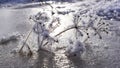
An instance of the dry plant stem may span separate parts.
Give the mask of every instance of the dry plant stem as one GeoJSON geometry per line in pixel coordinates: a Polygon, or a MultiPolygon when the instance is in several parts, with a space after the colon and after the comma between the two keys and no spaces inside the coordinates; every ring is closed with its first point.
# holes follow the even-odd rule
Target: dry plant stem
{"type": "MultiPolygon", "coordinates": [[[[39,50],[41,47],[43,43],[44,39],[42,38],[42,40],[40,40],[41,39],[40,36],[39,37],[40,33],[39,33],[39,24],[37,23],[37,31],[38,31],[38,45],[39,45],[39,50]]],[[[42,26],[40,26],[42,30],[42,26]]],[[[42,36],[41,37],[42,37],[42,36]]]]}
{"type": "Polygon", "coordinates": [[[101,28],[104,24],[101,24],[97,26],[97,29],[101,28]]]}
{"type": "MultiPolygon", "coordinates": [[[[76,29],[76,26],[71,26],[73,27],[70,27],[62,31],[56,35],[54,36],[56,37],[67,31],[71,29],[76,29]]],[[[77,28],[80,28],[85,26],[77,26],[77,28]]]]}
{"type": "MultiPolygon", "coordinates": [[[[77,28],[85,27],[85,26],[79,26],[75,24],[74,26],[71,27],[64,30],[59,33],[57,35],[55,35],[56,38],[58,36],[61,35],[63,33],[71,29],[74,29],[74,28],[78,30],[77,28]],[[78,27],[76,28],[76,27],[78,27]]],[[[102,36],[100,35],[99,31],[98,31],[100,27],[105,24],[102,24],[98,26],[98,28],[95,28],[95,27],[91,27],[96,32],[95,35],[98,34],[99,38],[102,39],[102,36]]],[[[88,37],[83,41],[86,42],[89,39],[89,35],[87,35],[88,37]]],[[[48,44],[48,42],[45,43],[45,44],[42,45],[47,45],[48,44]]],[[[100,23],[102,19],[99,20],[100,23]]],[[[84,31],[85,33],[88,33],[84,31]]],[[[87,29],[88,29],[88,28],[87,29]]],[[[76,32],[77,32],[77,31],[76,32]]],[[[76,35],[77,35],[77,34],[76,35]]]]}
{"type": "MultiPolygon", "coordinates": [[[[54,36],[56,37],[67,31],[71,29],[76,29],[76,26],[73,26],[71,27],[66,29],[62,31],[56,35],[54,36]]],[[[47,45],[48,43],[47,41],[44,45],[43,43],[43,46],[47,45]]],[[[85,27],[83,26],[77,26],[78,28],[85,27]]],[[[87,32],[86,31],[86,33],[87,33],[87,32]]]]}
{"type": "MultiPolygon", "coordinates": [[[[69,30],[74,28],[76,27],[71,27],[69,28],[68,28],[62,31],[56,35],[54,36],[56,37],[69,30]]],[[[47,45],[48,43],[47,41],[44,45],[43,43],[43,46],[47,45]]]]}
{"type": "Polygon", "coordinates": [[[43,43],[43,46],[47,45],[48,43],[47,41],[44,45],[43,43]]]}
{"type": "Polygon", "coordinates": [[[69,28],[68,28],[62,31],[56,35],[54,36],[56,37],[69,30],[74,28],[76,27],[71,27],[69,28]]]}
{"type": "MultiPolygon", "coordinates": [[[[19,53],[21,52],[28,39],[30,35],[32,32],[32,31],[31,29],[27,36],[24,42],[23,43],[22,47],[20,48],[19,53]]],[[[30,47],[27,45],[28,49],[31,51],[30,47]]]]}
{"type": "Polygon", "coordinates": [[[102,25],[105,25],[103,24],[102,23],[99,27],[95,28],[92,29],[96,32],[94,35],[98,34],[99,38],[102,39],[102,36],[101,36],[99,31],[102,31],[108,34],[108,32],[105,28],[101,28],[102,25]]]}
{"type": "Polygon", "coordinates": [[[93,35],[97,35],[98,33],[99,38],[102,39],[102,37],[99,32],[99,29],[97,29],[94,27],[91,28],[95,31],[95,34],[93,35]]]}
{"type": "MultiPolygon", "coordinates": [[[[40,45],[38,42],[39,48],[40,50],[42,45],[43,47],[43,43],[45,39],[41,38],[43,39],[41,40],[40,45]]],[[[37,38],[40,39],[40,37],[37,38]]]]}
{"type": "Polygon", "coordinates": [[[75,32],[76,40],[77,38],[77,34],[78,36],[77,32],[78,30],[76,28],[75,32]]]}
{"type": "MultiPolygon", "coordinates": [[[[105,25],[103,23],[99,25],[98,26],[97,28],[93,27],[90,27],[97,33],[93,34],[96,35],[98,34],[99,38],[102,39],[102,37],[99,32],[99,30],[100,30],[102,25],[105,25]]],[[[101,19],[97,22],[99,23],[103,20],[101,19]]]]}

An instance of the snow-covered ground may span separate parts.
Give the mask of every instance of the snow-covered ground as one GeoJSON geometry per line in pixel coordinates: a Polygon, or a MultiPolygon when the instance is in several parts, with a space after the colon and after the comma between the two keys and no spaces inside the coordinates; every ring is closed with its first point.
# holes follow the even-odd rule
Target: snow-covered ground
{"type": "MultiPolygon", "coordinates": [[[[10,42],[7,44],[1,45],[0,48],[0,68],[37,68],[41,67],[46,68],[119,68],[120,66],[119,56],[120,56],[119,51],[120,53],[120,38],[119,40],[120,32],[120,25],[119,21],[120,21],[119,1],[102,1],[98,2],[90,1],[81,1],[83,2],[70,3],[64,2],[66,3],[56,3],[50,4],[53,6],[53,10],[50,6],[51,5],[40,5],[41,3],[20,4],[16,6],[14,6],[7,8],[1,8],[0,11],[0,37],[5,36],[3,35],[11,34],[15,32],[19,32],[20,34],[24,34],[26,38],[26,36],[31,29],[35,23],[35,22],[29,19],[30,17],[31,16],[36,15],[38,12],[43,11],[47,12],[51,19],[52,19],[50,12],[53,11],[57,14],[54,15],[54,17],[59,17],[60,19],[60,25],[49,35],[53,37],[57,34],[63,30],[67,28],[67,26],[75,24],[73,22],[73,14],[79,13],[77,12],[80,11],[83,13],[83,17],[82,18],[85,23],[88,21],[89,21],[89,17],[84,16],[84,14],[87,15],[91,14],[94,15],[98,15],[99,18],[104,19],[102,20],[106,23],[111,23],[109,29],[109,34],[103,33],[101,33],[102,37],[100,40],[98,35],[95,36],[93,35],[94,31],[90,30],[87,31],[91,34],[90,40],[89,38],[85,44],[84,42],[85,48],[85,50],[81,58],[79,57],[67,57],[64,53],[66,49],[66,47],[73,46],[76,41],[75,38],[75,30],[72,29],[60,35],[59,41],[59,45],[58,43],[56,43],[47,48],[50,50],[55,53],[54,54],[50,52],[44,51],[41,50],[38,55],[34,55],[32,58],[20,56],[12,53],[10,52],[13,50],[17,47],[19,47],[18,45],[19,41],[10,42]],[[73,43],[74,44],[69,44],[69,43],[73,43]],[[112,12],[111,10],[112,8],[112,12]]],[[[32,33],[27,43],[29,43],[30,47],[33,51],[36,50],[37,46],[37,39],[36,41],[37,35],[34,33],[32,33]]],[[[80,41],[82,42],[86,36],[82,36],[84,37],[80,37],[80,41]]],[[[76,52],[73,50],[75,49],[79,49],[77,50],[81,49],[79,48],[74,47],[72,51],[76,52]]],[[[81,25],[83,24],[79,24],[77,25],[81,25]]]]}

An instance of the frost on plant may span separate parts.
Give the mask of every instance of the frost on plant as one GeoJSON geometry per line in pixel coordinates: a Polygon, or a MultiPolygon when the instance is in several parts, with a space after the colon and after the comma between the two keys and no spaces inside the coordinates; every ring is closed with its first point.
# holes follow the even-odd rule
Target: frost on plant
{"type": "Polygon", "coordinates": [[[35,15],[30,17],[30,19],[32,19],[35,24],[34,25],[32,29],[32,32],[36,34],[37,36],[37,41],[35,41],[39,44],[37,44],[39,48],[38,47],[38,51],[42,49],[45,49],[43,48],[47,45],[50,46],[51,45],[55,42],[56,42],[58,41],[54,38],[50,36],[50,34],[57,26],[58,28],[58,25],[54,25],[54,22],[58,21],[59,23],[59,18],[55,18],[54,20],[54,17],[50,23],[50,19],[52,19],[47,15],[48,14],[44,12],[40,12],[35,15]]]}
{"type": "Polygon", "coordinates": [[[85,45],[81,42],[79,40],[75,40],[75,42],[69,45],[66,49],[65,55],[68,56],[73,56],[73,57],[77,56],[78,57],[82,55],[85,50],[85,45]]]}
{"type": "MultiPolygon", "coordinates": [[[[85,44],[89,38],[93,38],[92,37],[97,35],[100,38],[98,39],[102,39],[102,33],[104,32],[108,34],[109,30],[108,31],[110,24],[110,23],[105,21],[105,20],[94,13],[94,15],[89,9],[85,9],[87,10],[79,11],[78,12],[73,14],[72,17],[73,17],[72,24],[70,25],[66,28],[56,34],[57,35],[51,36],[51,35],[54,31],[55,30],[61,25],[60,20],[62,20],[58,17],[54,17],[51,11],[51,15],[49,18],[49,15],[45,12],[40,12],[35,15],[30,17],[30,19],[32,19],[35,23],[32,29],[32,32],[36,34],[37,36],[37,42],[36,40],[38,46],[38,50],[44,49],[45,46],[50,47],[52,47],[53,44],[57,42],[59,45],[59,41],[58,39],[60,38],[59,35],[63,34],[68,31],[70,30],[74,30],[75,31],[74,36],[75,37],[74,42],[72,39],[69,43],[71,44],[66,47],[65,55],[66,54],[68,56],[80,56],[85,50],[85,46],[84,42],[85,44]],[[82,37],[87,36],[85,40],[81,42],[80,38],[84,38],[82,37]],[[93,33],[89,32],[92,31],[93,31],[93,33]],[[85,20],[88,19],[88,21],[85,20]]],[[[32,50],[30,48],[28,44],[27,46],[30,51],[32,50]]],[[[22,46],[21,50],[22,50],[24,46],[22,46]]],[[[26,44],[25,42],[24,45],[26,44]]],[[[57,47],[57,44],[56,45],[57,47]]]]}
{"type": "Polygon", "coordinates": [[[102,37],[100,33],[102,32],[106,32],[108,35],[108,30],[110,23],[107,23],[102,19],[97,16],[93,16],[87,15],[86,19],[88,17],[89,17],[89,21],[87,22],[82,19],[82,15],[79,15],[78,13],[74,15],[73,18],[73,25],[69,26],[68,27],[68,28],[62,31],[55,36],[57,36],[69,30],[73,29],[76,31],[75,35],[76,39],[80,37],[81,35],[81,37],[84,36],[83,33],[87,35],[89,39],[90,35],[89,37],[89,30],[92,30],[90,29],[94,30],[94,35],[98,35],[101,40],[102,38],[102,37]]]}
{"type": "Polygon", "coordinates": [[[89,30],[93,30],[94,32],[94,36],[97,35],[98,35],[101,40],[102,38],[102,37],[101,33],[104,32],[108,34],[108,30],[110,23],[106,23],[106,21],[105,21],[99,17],[95,15],[96,16],[86,15],[86,17],[90,17],[89,18],[88,22],[82,20],[84,19],[82,16],[82,15],[75,14],[73,17],[73,25],[67,27],[69,28],[65,29],[56,35],[57,36],[64,33],[65,32],[70,31],[68,30],[74,29],[76,31],[75,36],[77,41],[73,42],[74,41],[70,41],[70,45],[71,43],[72,45],[73,46],[69,45],[67,48],[65,54],[68,56],[75,56],[79,55],[80,56],[83,52],[84,50],[85,52],[84,47],[86,45],[81,44],[84,43],[86,43],[87,40],[92,37],[89,31],[89,30]],[[84,36],[86,33],[87,37],[83,42],[81,42],[79,39],[79,38],[84,36]]]}

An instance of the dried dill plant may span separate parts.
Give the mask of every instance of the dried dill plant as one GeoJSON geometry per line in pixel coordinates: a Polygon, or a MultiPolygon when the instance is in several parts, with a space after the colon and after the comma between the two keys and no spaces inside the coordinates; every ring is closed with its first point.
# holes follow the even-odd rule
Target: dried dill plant
{"type": "MultiPolygon", "coordinates": [[[[35,32],[38,36],[38,41],[37,41],[39,46],[39,50],[46,45],[52,45],[52,43],[56,42],[56,41],[52,36],[51,38],[50,34],[56,27],[57,29],[57,25],[54,29],[53,24],[56,20],[57,21],[59,22],[58,18],[54,19],[53,20],[49,25],[51,25],[48,29],[46,25],[48,23],[45,23],[49,21],[49,19],[50,19],[46,13],[39,12],[32,20],[36,23],[35,24],[33,28],[34,34],[35,32]],[[35,19],[34,20],[34,18],[35,18],[35,19]],[[47,41],[47,44],[46,43],[47,41]]],[[[58,24],[59,24],[59,23],[58,22],[58,24]]]]}
{"type": "MultiPolygon", "coordinates": [[[[49,30],[46,25],[46,24],[49,20],[50,19],[46,13],[44,12],[40,12],[36,15],[30,18],[31,19],[35,22],[35,25],[33,27],[33,32],[37,34],[38,38],[37,40],[39,48],[39,50],[46,45],[51,45],[56,42],[58,42],[58,40],[54,39],[58,36],[72,29],[74,29],[76,31],[75,34],[76,41],[74,42],[70,42],[75,46],[72,46],[68,47],[67,51],[65,52],[73,55],[81,54],[79,52],[83,53],[84,49],[83,51],[84,45],[81,44],[85,42],[91,37],[89,33],[89,29],[94,30],[94,35],[98,35],[101,40],[102,38],[102,37],[100,33],[103,32],[104,32],[108,33],[108,29],[110,24],[105,22],[105,21],[98,17],[98,16],[95,15],[91,16],[93,15],[89,15],[85,14],[88,12],[86,10],[86,12],[81,14],[84,14],[82,15],[80,15],[81,13],[75,14],[73,16],[73,24],[69,26],[67,26],[69,27],[65,29],[57,34],[53,37],[50,36],[50,33],[53,33],[51,32],[55,30],[53,29],[55,29],[59,26],[54,27],[56,28],[53,27],[53,23],[57,21],[59,22],[59,19],[57,18],[53,20],[52,21],[49,25],[49,30]],[[84,35],[85,33],[87,36],[87,37],[84,42],[80,42],[79,37],[83,37],[84,35]],[[89,17],[89,21],[87,22],[82,20],[83,18],[83,16],[85,17],[89,17]],[[51,30],[52,28],[53,30],[51,30]]],[[[28,49],[31,51],[29,47],[28,45],[28,49]]]]}
{"type": "Polygon", "coordinates": [[[73,21],[73,25],[70,26],[66,29],[65,29],[56,35],[54,36],[56,37],[72,29],[74,29],[76,31],[75,35],[76,39],[73,43],[73,41],[70,41],[70,45],[66,48],[65,54],[68,56],[78,56],[82,55],[82,54],[85,50],[85,44],[83,43],[87,43],[86,42],[90,37],[91,39],[91,36],[89,32],[89,30],[93,30],[94,31],[94,35],[98,35],[100,40],[101,38],[102,40],[101,32],[104,32],[108,34],[109,30],[108,31],[110,24],[111,23],[108,23],[102,19],[95,15],[95,16],[88,15],[89,19],[90,18],[88,22],[87,22],[83,21],[86,22],[84,23],[83,22],[82,20],[82,16],[77,14],[75,15],[74,16],[73,21]],[[82,43],[79,39],[79,37],[83,37],[84,35],[85,33],[87,36],[87,37],[82,43]],[[79,23],[82,23],[84,24],[83,25],[81,24],[79,23]]]}
{"type": "Polygon", "coordinates": [[[88,32],[89,28],[90,30],[94,30],[94,35],[98,35],[101,40],[102,38],[102,37],[100,33],[103,32],[107,33],[107,35],[109,30],[108,29],[110,25],[110,23],[108,23],[101,18],[95,15],[91,16],[92,15],[87,15],[85,16],[89,17],[89,21],[87,22],[83,21],[82,19],[82,15],[75,14],[73,18],[73,22],[74,24],[70,26],[66,29],[65,29],[56,35],[57,36],[69,30],[74,29],[75,29],[76,33],[75,32],[76,38],[77,40],[77,37],[82,36],[83,36],[83,31],[88,37],[89,38],[90,38],[89,34],[89,30],[88,32]]]}
{"type": "Polygon", "coordinates": [[[38,13],[34,16],[30,17],[30,19],[32,19],[35,23],[35,24],[32,29],[28,34],[26,38],[23,43],[24,44],[20,44],[22,45],[19,51],[20,54],[24,54],[23,51],[24,47],[26,47],[29,51],[29,53],[28,51],[26,55],[32,54],[32,52],[29,46],[28,44],[27,46],[27,40],[28,40],[31,33],[33,32],[37,34],[38,36],[38,40],[37,41],[39,46],[39,50],[40,49],[42,45],[44,40],[47,39],[47,40],[50,39],[49,33],[47,29],[45,28],[45,24],[49,19],[46,14],[47,13],[38,12],[40,13],[38,13]]]}

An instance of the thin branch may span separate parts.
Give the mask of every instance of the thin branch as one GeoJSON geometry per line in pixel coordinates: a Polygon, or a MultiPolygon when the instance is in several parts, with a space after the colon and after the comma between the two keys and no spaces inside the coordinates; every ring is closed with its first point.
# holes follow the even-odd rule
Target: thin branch
{"type": "Polygon", "coordinates": [[[75,29],[75,33],[76,37],[77,40],[77,34],[78,36],[77,32],[77,29],[75,29]]]}
{"type": "MultiPolygon", "coordinates": [[[[74,26],[68,28],[60,32],[56,35],[54,36],[56,37],[67,31],[71,29],[75,29],[73,28],[77,29],[76,28],[75,24],[74,26]]],[[[85,26],[78,26],[77,24],[77,28],[80,28],[85,26]]]]}
{"type": "MultiPolygon", "coordinates": [[[[20,50],[19,49],[19,54],[21,52],[28,39],[30,35],[32,32],[32,31],[31,29],[27,36],[24,42],[23,43],[23,44],[20,50]]],[[[30,50],[31,52],[31,49],[29,47],[30,50]]],[[[30,47],[28,45],[26,46],[30,47]]]]}
{"type": "Polygon", "coordinates": [[[62,31],[56,35],[54,36],[56,37],[69,30],[75,28],[74,26],[69,28],[68,28],[62,31]]]}

